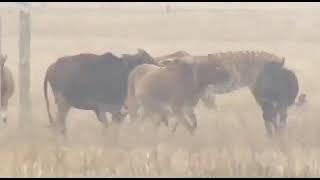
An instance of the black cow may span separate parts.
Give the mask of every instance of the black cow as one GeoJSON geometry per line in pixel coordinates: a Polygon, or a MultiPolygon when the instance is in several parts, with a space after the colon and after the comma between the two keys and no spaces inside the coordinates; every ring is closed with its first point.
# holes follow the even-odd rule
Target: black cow
{"type": "Polygon", "coordinates": [[[263,114],[263,118],[265,122],[266,129],[269,136],[273,135],[273,129],[278,133],[286,126],[287,120],[287,111],[290,105],[295,104],[295,100],[298,94],[299,88],[298,80],[294,72],[284,67],[279,66],[274,63],[272,63],[265,66],[263,72],[259,75],[252,91],[255,98],[257,102],[260,106],[262,110],[263,114]]]}
{"type": "Polygon", "coordinates": [[[93,110],[100,122],[107,126],[106,112],[110,112],[112,115],[112,119],[119,123],[123,119],[124,115],[121,111],[123,110],[127,94],[127,86],[128,76],[132,69],[138,65],[143,64],[157,64],[155,60],[146,52],[142,49],[138,49],[138,53],[133,55],[126,54],[121,57],[117,57],[110,53],[109,52],[101,55],[89,54],[81,54],[59,58],[56,62],[50,65],[47,70],[44,81],[44,92],[50,123],[53,123],[52,117],[50,111],[47,90],[47,84],[50,83],[57,107],[56,122],[62,134],[65,135],[66,131],[65,123],[67,115],[71,107],[87,110],[93,110]]]}

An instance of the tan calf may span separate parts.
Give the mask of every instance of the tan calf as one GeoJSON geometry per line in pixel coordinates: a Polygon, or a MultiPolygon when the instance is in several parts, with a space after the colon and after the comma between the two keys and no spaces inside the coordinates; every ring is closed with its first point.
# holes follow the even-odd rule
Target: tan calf
{"type": "MultiPolygon", "coordinates": [[[[175,116],[180,123],[181,121],[192,134],[197,125],[197,120],[194,111],[194,107],[197,103],[199,99],[199,96],[205,87],[209,84],[215,84],[224,82],[228,80],[229,76],[227,72],[220,64],[215,61],[194,61],[194,57],[189,57],[188,60],[177,59],[169,62],[165,67],[161,67],[152,65],[141,65],[135,68],[129,75],[128,94],[128,108],[131,118],[136,116],[137,107],[141,106],[144,109],[143,120],[148,116],[155,115],[160,118],[160,122],[164,122],[167,124],[169,116],[175,116]],[[192,124],[190,125],[186,117],[185,116],[192,120],[192,124]]],[[[175,132],[178,122],[171,131],[175,132]]]]}

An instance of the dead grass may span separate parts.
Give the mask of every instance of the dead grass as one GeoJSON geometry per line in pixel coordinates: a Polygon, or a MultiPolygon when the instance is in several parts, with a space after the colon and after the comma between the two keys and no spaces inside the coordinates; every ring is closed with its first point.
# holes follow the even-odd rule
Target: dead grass
{"type": "MultiPolygon", "coordinates": [[[[318,140],[320,125],[318,121],[319,87],[317,81],[320,53],[318,46],[319,35],[317,31],[319,24],[319,13],[315,11],[300,10],[256,11],[210,11],[196,12],[188,11],[167,15],[157,11],[129,12],[99,9],[78,10],[62,9],[35,10],[32,14],[31,66],[32,74],[32,105],[33,117],[31,133],[23,135],[17,127],[18,101],[18,91],[10,103],[9,111],[10,123],[8,128],[2,128],[0,140],[0,176],[15,177],[55,177],[104,176],[113,177],[120,176],[133,177],[142,176],[231,177],[313,177],[320,175],[320,157],[318,140]],[[266,138],[260,110],[246,89],[218,97],[219,111],[207,110],[200,103],[196,110],[199,118],[199,127],[195,136],[191,136],[181,127],[173,137],[167,139],[168,129],[161,128],[156,139],[151,125],[146,124],[145,132],[139,132],[139,127],[125,124],[120,128],[119,141],[115,144],[111,135],[114,133],[112,128],[105,132],[92,112],[73,109],[68,116],[68,138],[65,142],[57,139],[44,127],[48,122],[43,96],[42,87],[43,77],[47,67],[59,57],[84,52],[103,53],[110,50],[116,54],[135,52],[136,48],[144,48],[153,55],[160,55],[179,50],[185,50],[194,54],[200,54],[219,51],[255,49],[268,51],[286,57],[286,65],[295,70],[299,77],[302,92],[307,92],[309,103],[300,109],[291,108],[289,114],[289,126],[286,134],[282,139],[272,140],[266,138]]],[[[18,12],[1,9],[1,13],[4,23],[3,52],[7,53],[9,58],[8,66],[13,70],[18,90],[18,12]]]]}

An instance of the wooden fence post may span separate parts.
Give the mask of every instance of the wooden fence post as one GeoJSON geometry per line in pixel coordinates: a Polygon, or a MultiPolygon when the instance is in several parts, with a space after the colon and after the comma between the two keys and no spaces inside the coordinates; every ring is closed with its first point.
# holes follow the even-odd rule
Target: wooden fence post
{"type": "Polygon", "coordinates": [[[2,18],[0,15],[0,54],[2,54],[2,18]]]}
{"type": "Polygon", "coordinates": [[[31,114],[32,108],[31,110],[30,88],[30,40],[31,36],[30,27],[30,15],[28,11],[26,11],[20,10],[19,16],[20,18],[20,28],[19,49],[19,54],[20,60],[19,71],[20,79],[19,77],[20,87],[20,91],[19,96],[20,104],[19,113],[20,127],[25,127],[26,125],[31,123],[31,114]]]}
{"type": "MultiPolygon", "coordinates": [[[[2,18],[0,15],[0,53],[1,57],[3,55],[2,52],[2,18]]],[[[2,110],[2,102],[1,104],[2,100],[2,85],[1,81],[2,77],[2,68],[0,68],[0,110],[2,110]]]]}

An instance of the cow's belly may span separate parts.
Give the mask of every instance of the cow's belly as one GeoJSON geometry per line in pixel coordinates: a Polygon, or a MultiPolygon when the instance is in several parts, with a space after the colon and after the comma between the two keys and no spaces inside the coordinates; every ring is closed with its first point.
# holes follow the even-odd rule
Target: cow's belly
{"type": "Polygon", "coordinates": [[[108,109],[114,109],[114,106],[117,107],[123,104],[125,100],[126,95],[126,91],[121,89],[122,88],[108,87],[102,87],[98,88],[88,88],[79,90],[74,88],[66,90],[64,93],[65,97],[66,97],[68,102],[73,106],[80,109],[95,109],[101,106],[105,106],[110,108],[108,109]]]}
{"type": "Polygon", "coordinates": [[[121,110],[122,106],[122,104],[120,103],[114,103],[112,104],[104,102],[105,101],[91,99],[87,100],[82,100],[78,99],[76,100],[69,100],[70,104],[71,105],[75,108],[79,109],[88,110],[97,110],[105,112],[118,112],[121,110]]]}

